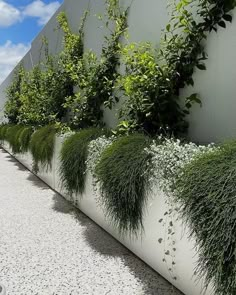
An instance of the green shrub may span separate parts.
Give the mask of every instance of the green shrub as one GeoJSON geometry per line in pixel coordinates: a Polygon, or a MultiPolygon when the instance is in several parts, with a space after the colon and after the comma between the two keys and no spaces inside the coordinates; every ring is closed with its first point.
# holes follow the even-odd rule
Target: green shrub
{"type": "Polygon", "coordinates": [[[21,102],[20,100],[21,86],[22,81],[25,79],[25,70],[22,63],[15,68],[14,73],[13,79],[11,83],[6,89],[6,98],[7,100],[5,104],[4,110],[4,114],[10,124],[16,124],[19,122],[18,117],[20,112],[21,102]]]}
{"type": "Polygon", "coordinates": [[[88,146],[90,141],[93,140],[107,132],[102,129],[96,128],[92,128],[88,129],[85,129],[79,132],[74,134],[67,138],[63,144],[60,156],[61,163],[60,170],[60,174],[62,182],[70,194],[74,193],[78,193],[82,194],[84,190],[85,183],[86,169],[86,162],[88,154],[88,146]]]}
{"type": "Polygon", "coordinates": [[[95,169],[96,175],[100,183],[102,202],[104,204],[108,217],[110,218],[114,225],[118,227],[121,233],[126,231],[136,233],[138,229],[143,228],[143,211],[147,199],[149,186],[149,178],[147,174],[147,169],[150,164],[151,156],[143,150],[150,145],[151,141],[148,137],[140,134],[133,135],[122,137],[115,141],[103,152],[100,160],[95,169]]]}
{"type": "Polygon", "coordinates": [[[106,9],[104,25],[109,29],[109,35],[105,37],[105,42],[102,48],[101,56],[99,58],[94,52],[90,51],[85,53],[80,61],[75,68],[80,70],[77,81],[77,85],[79,90],[75,95],[67,97],[66,102],[64,106],[74,113],[71,117],[71,123],[74,128],[85,128],[104,126],[102,105],[111,109],[116,102],[118,102],[119,98],[114,92],[116,80],[119,75],[118,71],[121,42],[122,37],[126,34],[127,24],[128,9],[122,11],[119,1],[115,0],[116,1],[105,0],[106,9]]]}
{"type": "Polygon", "coordinates": [[[181,202],[183,206],[183,215],[189,223],[192,235],[196,238],[199,255],[199,263],[198,267],[200,275],[206,276],[206,285],[212,281],[215,289],[215,294],[220,294],[231,295],[236,294],[236,196],[236,141],[224,145],[218,150],[203,155],[199,157],[184,168],[180,178],[177,182],[177,197],[181,202]]]}
{"type": "Polygon", "coordinates": [[[57,131],[56,127],[53,125],[48,125],[39,129],[35,132],[32,135],[30,142],[30,150],[32,154],[34,162],[34,166],[33,168],[34,172],[38,173],[38,164],[41,164],[45,169],[51,168],[51,162],[53,157],[54,149],[55,136],[57,131]]]}

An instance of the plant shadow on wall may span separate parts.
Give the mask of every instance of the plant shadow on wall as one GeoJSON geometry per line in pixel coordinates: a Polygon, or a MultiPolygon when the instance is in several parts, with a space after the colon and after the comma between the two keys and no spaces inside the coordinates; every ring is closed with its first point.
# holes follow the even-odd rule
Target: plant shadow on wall
{"type": "Polygon", "coordinates": [[[78,239],[84,238],[91,248],[96,252],[108,257],[116,257],[121,259],[123,265],[129,269],[131,274],[142,284],[142,290],[143,294],[181,295],[182,293],[174,288],[172,285],[159,275],[147,265],[146,265],[132,253],[126,248],[91,220],[80,211],[72,206],[71,204],[59,195],[55,194],[53,199],[54,203],[53,209],[58,212],[64,214],[69,214],[73,216],[76,220],[78,222],[78,226],[82,228],[82,233],[78,237],[78,239]]]}

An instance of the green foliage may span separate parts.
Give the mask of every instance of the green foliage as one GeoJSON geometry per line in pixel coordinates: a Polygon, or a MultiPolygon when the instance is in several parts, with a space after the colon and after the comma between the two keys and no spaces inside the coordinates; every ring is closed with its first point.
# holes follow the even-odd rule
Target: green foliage
{"type": "Polygon", "coordinates": [[[74,114],[71,119],[73,127],[81,128],[85,128],[93,126],[103,126],[104,123],[102,122],[103,112],[101,108],[103,104],[107,107],[111,108],[114,103],[118,101],[118,97],[114,95],[113,91],[114,89],[116,78],[118,77],[117,68],[119,64],[119,60],[120,40],[126,31],[127,25],[127,10],[122,12],[119,7],[119,1],[107,1],[107,16],[108,20],[106,25],[112,33],[107,37],[105,37],[105,43],[103,46],[100,60],[92,51],[85,53],[82,62],[81,60],[79,75],[78,86],[79,90],[74,97],[68,97],[65,106],[67,108],[74,114]]]}
{"type": "Polygon", "coordinates": [[[102,153],[101,158],[96,167],[95,172],[98,179],[101,190],[102,203],[104,204],[107,215],[111,220],[115,226],[117,226],[121,233],[126,232],[135,233],[143,226],[142,222],[143,218],[143,212],[150,188],[149,183],[149,178],[147,174],[147,171],[151,164],[151,155],[147,153],[143,150],[150,145],[151,141],[148,137],[140,134],[135,134],[128,136],[120,137],[115,141],[102,153]]]}
{"type": "Polygon", "coordinates": [[[186,219],[191,229],[191,235],[195,237],[199,254],[198,274],[206,277],[206,285],[212,281],[215,289],[214,294],[232,295],[236,294],[236,282],[235,278],[236,272],[236,196],[236,141],[224,145],[218,150],[203,155],[199,157],[184,168],[180,178],[177,182],[177,199],[183,204],[183,215],[186,219]]]}
{"type": "Polygon", "coordinates": [[[18,120],[22,124],[37,126],[42,126],[62,120],[66,113],[63,105],[65,101],[65,97],[73,93],[73,87],[69,83],[68,79],[64,76],[56,59],[49,56],[47,56],[45,62],[35,66],[32,70],[27,72],[21,84],[20,100],[21,104],[19,111],[18,120]]]}
{"type": "Polygon", "coordinates": [[[64,50],[60,54],[59,61],[60,67],[66,77],[70,79],[70,83],[74,84],[78,81],[81,61],[83,57],[84,49],[84,28],[85,22],[89,11],[85,11],[81,23],[78,34],[72,32],[69,26],[67,17],[64,11],[60,13],[57,18],[60,27],[64,33],[64,50]]]}
{"type": "Polygon", "coordinates": [[[123,57],[126,68],[126,73],[123,78],[118,81],[118,85],[124,92],[127,101],[121,113],[122,120],[128,121],[132,129],[139,129],[144,130],[151,134],[160,133],[182,134],[186,132],[188,125],[185,118],[188,114],[193,103],[201,103],[201,101],[196,93],[193,94],[186,98],[184,107],[179,105],[180,89],[188,85],[194,85],[193,76],[195,69],[204,70],[206,69],[204,62],[207,58],[203,45],[208,33],[212,30],[217,30],[217,26],[226,27],[226,21],[231,21],[233,17],[227,13],[236,6],[236,0],[223,1],[225,0],[216,1],[202,0],[198,1],[190,0],[181,0],[179,1],[174,1],[170,23],[166,25],[166,30],[159,50],[155,51],[148,43],[142,44],[132,44],[123,50],[123,57]]]}
{"type": "Polygon", "coordinates": [[[26,72],[24,77],[21,83],[21,88],[19,98],[21,105],[19,111],[18,119],[21,124],[27,124],[35,126],[39,125],[43,125],[45,118],[44,113],[41,114],[40,111],[44,104],[44,99],[42,99],[40,85],[42,74],[41,70],[39,66],[35,66],[31,71],[26,72]]]}
{"type": "Polygon", "coordinates": [[[128,10],[122,11],[119,0],[105,1],[107,8],[105,18],[105,23],[110,33],[105,39],[100,59],[92,52],[84,53],[83,43],[84,39],[84,26],[88,12],[84,12],[78,34],[71,32],[65,13],[59,14],[58,19],[59,25],[64,33],[64,50],[55,57],[49,56],[47,42],[44,42],[45,48],[45,61],[38,64],[31,71],[25,72],[22,66],[19,67],[12,83],[7,91],[8,100],[6,104],[5,114],[10,123],[40,127],[49,124],[57,124],[70,120],[71,127],[80,128],[104,125],[102,106],[112,108],[113,104],[118,101],[117,90],[122,89],[127,100],[122,109],[120,115],[122,121],[119,127],[123,133],[127,133],[131,130],[141,130],[151,134],[161,133],[182,134],[186,132],[188,125],[185,118],[193,103],[202,103],[196,92],[186,98],[184,107],[179,105],[180,89],[186,86],[195,84],[192,77],[195,69],[206,70],[204,62],[207,58],[203,45],[209,31],[217,30],[217,26],[226,27],[226,22],[232,21],[232,17],[229,13],[236,5],[236,0],[202,0],[198,1],[186,0],[174,1],[170,23],[166,27],[159,51],[153,49],[148,43],[140,44],[131,44],[122,50],[121,39],[126,34],[128,10]],[[119,79],[118,70],[120,53],[122,53],[127,73],[119,79]],[[78,93],[74,94],[73,87],[78,87],[78,93]],[[68,119],[68,113],[73,115],[68,119]],[[118,80],[118,89],[115,87],[118,80]]]}
{"type": "Polygon", "coordinates": [[[30,143],[30,150],[32,154],[34,162],[34,166],[33,168],[34,172],[38,173],[38,165],[41,164],[45,169],[51,168],[52,163],[51,162],[53,157],[55,137],[57,130],[54,125],[47,125],[35,131],[32,135],[30,143]]]}
{"type": "Polygon", "coordinates": [[[2,141],[6,140],[6,137],[7,131],[10,126],[9,124],[2,124],[0,127],[0,141],[2,141]]]}
{"type": "Polygon", "coordinates": [[[124,91],[124,93],[127,98],[124,103],[120,113],[120,118],[126,118],[126,125],[128,125],[130,129],[138,130],[139,129],[144,130],[151,134],[160,133],[164,130],[167,132],[169,131],[175,134],[181,131],[183,133],[186,129],[187,125],[183,118],[184,118],[184,114],[177,102],[177,98],[174,91],[173,82],[170,78],[171,70],[167,65],[160,65],[157,56],[157,51],[152,48],[151,44],[147,43],[142,43],[140,44],[132,44],[124,48],[122,56],[126,67],[126,74],[118,80],[118,84],[124,91]]]}
{"type": "Polygon", "coordinates": [[[6,118],[8,119],[9,123],[16,124],[18,123],[18,117],[21,104],[20,98],[21,86],[22,79],[23,79],[25,75],[25,71],[22,65],[20,65],[15,69],[14,73],[14,77],[12,82],[8,88],[6,90],[6,96],[7,102],[6,100],[4,112],[6,118]]]}
{"type": "Polygon", "coordinates": [[[94,128],[85,129],[78,132],[74,134],[67,138],[63,144],[60,156],[61,163],[60,172],[61,179],[63,184],[71,195],[73,193],[78,193],[82,194],[84,190],[86,173],[86,162],[88,154],[88,146],[90,141],[93,140],[107,132],[102,129],[94,128]]]}
{"type": "Polygon", "coordinates": [[[7,140],[11,148],[13,153],[20,153],[21,151],[21,145],[19,139],[19,135],[23,129],[25,127],[21,125],[12,125],[7,128],[6,137],[6,142],[7,140]]]}
{"type": "Polygon", "coordinates": [[[20,146],[20,151],[23,153],[27,152],[29,149],[31,137],[34,131],[32,127],[30,126],[24,126],[20,131],[18,135],[18,139],[20,146]]]}
{"type": "Polygon", "coordinates": [[[78,64],[83,55],[83,27],[87,13],[85,13],[80,30],[78,35],[71,32],[69,28],[65,13],[61,13],[58,17],[59,23],[64,32],[64,50],[58,55],[53,57],[49,55],[47,40],[42,40],[42,47],[45,46],[45,53],[44,60],[32,68],[32,70],[26,72],[20,67],[14,79],[7,92],[8,100],[6,104],[5,113],[10,123],[19,123],[23,125],[30,125],[38,127],[58,122],[64,121],[68,110],[64,109],[65,98],[73,96],[73,89],[74,81],[78,79],[78,73],[74,70],[78,71],[78,64]]]}

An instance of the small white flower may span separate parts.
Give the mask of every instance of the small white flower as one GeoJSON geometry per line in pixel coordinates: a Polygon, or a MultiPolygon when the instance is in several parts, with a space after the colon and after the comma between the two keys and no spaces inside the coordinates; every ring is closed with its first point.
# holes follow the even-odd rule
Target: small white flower
{"type": "Polygon", "coordinates": [[[185,165],[189,163],[197,156],[204,153],[217,149],[211,144],[207,146],[199,146],[193,143],[189,143],[181,144],[181,141],[178,139],[164,139],[159,136],[159,141],[162,140],[161,144],[154,142],[149,148],[145,149],[148,153],[152,155],[152,167],[150,173],[150,180],[155,182],[156,185],[168,195],[173,195],[173,190],[174,186],[177,176],[181,176],[181,172],[185,165]]]}

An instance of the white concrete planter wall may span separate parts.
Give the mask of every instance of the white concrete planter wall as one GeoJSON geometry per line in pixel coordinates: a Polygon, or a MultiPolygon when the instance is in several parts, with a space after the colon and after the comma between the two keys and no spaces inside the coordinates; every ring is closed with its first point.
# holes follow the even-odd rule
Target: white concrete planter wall
{"type": "MultiPolygon", "coordinates": [[[[180,220],[176,220],[176,216],[172,215],[163,216],[169,209],[167,196],[162,192],[155,189],[149,199],[145,213],[144,224],[144,232],[139,234],[138,238],[125,236],[120,236],[117,229],[113,227],[105,217],[102,207],[98,204],[99,200],[99,196],[94,192],[91,174],[87,175],[85,191],[83,196],[75,195],[71,198],[61,185],[58,171],[60,163],[59,160],[59,154],[63,140],[60,136],[56,138],[54,158],[53,156],[52,167],[51,171],[43,171],[41,168],[38,176],[52,188],[71,202],[89,217],[149,265],[160,274],[169,281],[186,295],[200,295],[202,290],[203,284],[202,280],[197,282],[197,277],[194,273],[196,262],[198,257],[194,245],[194,241],[188,239],[188,229],[180,220]],[[168,234],[168,225],[171,220],[173,221],[173,229],[174,235],[168,234]],[[169,248],[168,243],[174,242],[173,246],[169,248]],[[164,255],[169,250],[171,255],[164,255]],[[170,267],[174,271],[168,271],[170,267]],[[162,262],[165,256],[166,261],[162,262]],[[161,218],[164,222],[159,222],[161,218]],[[176,251],[171,250],[175,247],[176,251]],[[174,267],[172,264],[174,261],[174,267]]],[[[32,157],[29,152],[23,155],[12,155],[31,171],[32,169],[32,157]]],[[[8,143],[4,143],[3,146],[7,151],[11,153],[8,143]]],[[[211,288],[207,288],[206,295],[213,294],[211,288]]]]}

